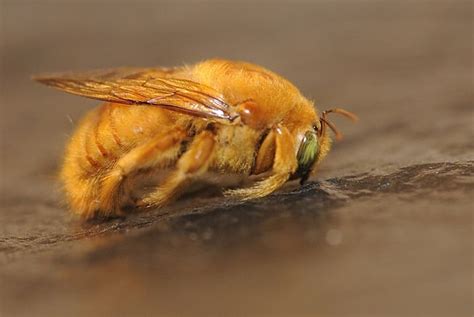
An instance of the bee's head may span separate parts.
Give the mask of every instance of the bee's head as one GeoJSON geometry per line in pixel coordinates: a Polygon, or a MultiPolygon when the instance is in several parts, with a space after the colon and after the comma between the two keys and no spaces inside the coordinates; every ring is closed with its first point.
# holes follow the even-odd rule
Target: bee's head
{"type": "Polygon", "coordinates": [[[327,134],[327,126],[334,132],[336,140],[341,140],[343,135],[339,132],[334,124],[328,120],[327,115],[330,113],[338,113],[349,118],[353,121],[357,121],[358,119],[356,115],[343,109],[333,108],[322,112],[318,122],[313,125],[311,129],[306,131],[301,141],[297,154],[298,166],[296,171],[291,178],[300,178],[300,183],[303,184],[308,178],[313,168],[316,164],[319,161],[324,157],[329,147],[329,137],[327,134]]]}

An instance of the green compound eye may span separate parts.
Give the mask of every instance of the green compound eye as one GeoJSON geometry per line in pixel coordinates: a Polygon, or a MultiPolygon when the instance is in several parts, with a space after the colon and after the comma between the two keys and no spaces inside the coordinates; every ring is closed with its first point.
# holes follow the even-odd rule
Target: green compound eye
{"type": "Polygon", "coordinates": [[[301,176],[301,183],[305,182],[309,176],[312,167],[316,159],[319,150],[319,146],[317,136],[315,131],[307,131],[304,136],[297,154],[298,166],[297,170],[294,176],[297,178],[301,176]]]}

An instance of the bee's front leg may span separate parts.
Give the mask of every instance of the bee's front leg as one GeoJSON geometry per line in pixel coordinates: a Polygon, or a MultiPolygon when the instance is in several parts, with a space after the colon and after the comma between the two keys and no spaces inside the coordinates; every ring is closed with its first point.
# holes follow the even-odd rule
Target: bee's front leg
{"type": "Polygon", "coordinates": [[[192,142],[189,148],[179,159],[176,165],[176,170],[171,173],[158,188],[149,194],[138,203],[139,206],[146,207],[158,207],[168,202],[174,195],[186,179],[206,172],[214,153],[215,144],[216,142],[214,132],[206,130],[197,135],[192,142]]]}
{"type": "Polygon", "coordinates": [[[243,200],[252,199],[267,196],[279,188],[288,180],[290,176],[297,168],[297,162],[294,138],[288,129],[284,127],[278,126],[273,129],[273,132],[275,136],[275,155],[272,170],[272,174],[267,178],[259,182],[248,188],[229,190],[224,193],[227,196],[234,197],[243,200]]]}

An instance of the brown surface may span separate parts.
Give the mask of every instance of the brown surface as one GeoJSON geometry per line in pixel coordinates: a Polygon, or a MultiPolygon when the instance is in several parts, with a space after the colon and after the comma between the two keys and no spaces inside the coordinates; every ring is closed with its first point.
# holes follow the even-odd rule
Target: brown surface
{"type": "Polygon", "coordinates": [[[473,316],[473,145],[472,4],[468,1],[339,1],[217,4],[202,2],[157,4],[152,2],[2,1],[1,11],[1,120],[0,316],[158,315],[313,316],[473,316]],[[252,61],[277,71],[295,82],[307,96],[315,98],[323,108],[340,104],[360,115],[360,125],[338,124],[347,136],[329,156],[318,178],[301,188],[294,184],[268,198],[243,204],[232,204],[201,189],[163,210],[102,223],[83,224],[66,212],[56,191],[54,173],[72,123],[96,103],[40,87],[27,79],[31,74],[43,71],[75,70],[99,67],[173,65],[215,56],[252,61]]]}

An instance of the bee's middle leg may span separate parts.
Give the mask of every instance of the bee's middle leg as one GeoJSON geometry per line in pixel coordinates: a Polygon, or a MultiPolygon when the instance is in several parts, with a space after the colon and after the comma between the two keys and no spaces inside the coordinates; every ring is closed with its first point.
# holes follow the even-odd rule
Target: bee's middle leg
{"type": "Polygon", "coordinates": [[[214,132],[206,130],[196,136],[188,149],[179,159],[176,165],[176,170],[172,172],[163,182],[160,186],[150,193],[139,202],[139,206],[146,207],[158,207],[168,202],[173,197],[184,181],[193,176],[197,176],[207,171],[208,166],[212,159],[216,142],[214,132]]]}
{"type": "Polygon", "coordinates": [[[228,190],[224,193],[225,196],[237,198],[243,200],[258,198],[266,196],[270,194],[279,188],[289,179],[291,174],[296,170],[297,164],[295,152],[295,147],[294,138],[286,127],[276,127],[272,130],[275,136],[275,152],[271,175],[248,188],[244,188],[228,190]]]}

